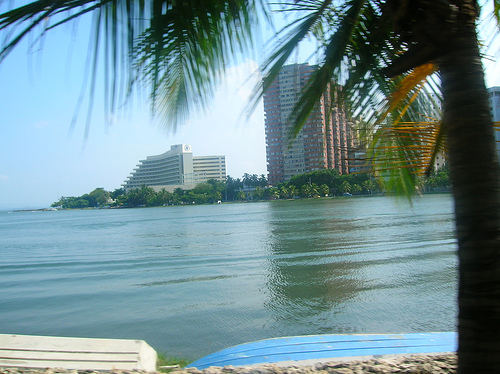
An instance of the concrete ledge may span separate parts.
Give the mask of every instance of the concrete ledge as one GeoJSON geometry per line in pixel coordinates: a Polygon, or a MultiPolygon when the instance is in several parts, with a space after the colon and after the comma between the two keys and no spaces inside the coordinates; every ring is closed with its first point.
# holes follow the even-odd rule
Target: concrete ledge
{"type": "Polygon", "coordinates": [[[108,371],[114,369],[156,371],[157,352],[144,341],[139,340],[104,339],[74,338],[0,334],[0,366],[11,367],[37,368],[58,367],[67,369],[88,370],[103,370],[108,371]]]}

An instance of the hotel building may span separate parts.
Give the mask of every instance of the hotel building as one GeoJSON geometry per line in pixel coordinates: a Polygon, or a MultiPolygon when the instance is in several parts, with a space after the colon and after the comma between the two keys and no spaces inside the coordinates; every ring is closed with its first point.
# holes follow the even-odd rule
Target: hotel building
{"type": "Polygon", "coordinates": [[[226,165],[225,156],[206,156],[194,157],[190,145],[184,144],[172,145],[170,150],[162,154],[148,157],[140,162],[128,178],[122,185],[126,191],[144,186],[151,187],[157,191],[163,188],[170,192],[179,187],[185,189],[192,189],[197,184],[205,182],[210,179],[214,179],[222,182],[226,180],[226,165]]]}
{"type": "Polygon", "coordinates": [[[318,106],[312,112],[297,136],[291,143],[288,141],[292,123],[288,120],[292,111],[311,75],[318,67],[305,64],[296,64],[283,67],[277,78],[264,95],[265,124],[268,179],[270,184],[273,185],[290,180],[292,176],[316,170],[327,169],[337,169],[341,174],[349,173],[348,151],[352,148],[352,138],[349,124],[343,110],[334,104],[329,110],[329,92],[325,93],[318,106]]]}
{"type": "MultiPolygon", "coordinates": [[[[488,88],[490,108],[491,113],[493,122],[500,122],[500,87],[499,86],[488,88]]],[[[497,156],[500,160],[500,132],[498,126],[495,126],[495,136],[496,144],[497,156]]]]}

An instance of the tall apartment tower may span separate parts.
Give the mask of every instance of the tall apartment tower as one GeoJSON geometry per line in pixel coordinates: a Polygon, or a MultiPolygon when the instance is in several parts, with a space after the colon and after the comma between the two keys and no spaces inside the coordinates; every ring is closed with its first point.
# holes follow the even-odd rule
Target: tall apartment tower
{"type": "MultiPolygon", "coordinates": [[[[490,109],[492,116],[493,122],[500,122],[500,87],[496,86],[494,87],[488,88],[489,100],[490,105],[490,109]]],[[[500,131],[495,131],[495,135],[496,145],[497,156],[500,161],[500,131]]]]}
{"type": "Polygon", "coordinates": [[[277,78],[264,95],[266,146],[268,177],[269,183],[273,185],[290,180],[292,176],[316,170],[327,169],[337,169],[341,174],[349,173],[348,151],[352,144],[352,139],[344,111],[336,106],[328,110],[330,93],[326,92],[318,106],[313,111],[302,129],[293,142],[289,144],[289,135],[292,124],[289,120],[290,115],[310,77],[318,67],[306,64],[294,64],[283,67],[277,78]]]}

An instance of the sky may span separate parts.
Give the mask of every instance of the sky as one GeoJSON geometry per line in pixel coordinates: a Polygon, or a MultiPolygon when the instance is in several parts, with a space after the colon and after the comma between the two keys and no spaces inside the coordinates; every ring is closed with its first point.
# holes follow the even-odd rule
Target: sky
{"type": "Polygon", "coordinates": [[[134,100],[125,111],[118,111],[106,122],[100,88],[94,100],[89,137],[85,140],[88,101],[80,109],[75,128],[70,128],[82,87],[82,79],[87,49],[86,30],[74,34],[67,26],[48,35],[41,51],[28,51],[28,43],[24,43],[14,50],[0,65],[0,117],[2,132],[0,139],[0,209],[20,209],[48,207],[62,196],[79,196],[101,187],[109,191],[119,188],[140,161],[150,156],[167,152],[173,144],[191,144],[194,156],[225,155],[228,175],[238,179],[245,173],[267,175],[265,148],[264,117],[262,103],[259,104],[251,117],[244,115],[253,85],[248,79],[257,69],[257,61],[246,60],[226,69],[225,78],[206,112],[193,113],[185,125],[178,128],[176,132],[168,131],[161,118],[152,118],[147,101],[134,100]]]}
{"type": "MultiPolygon", "coordinates": [[[[174,144],[188,144],[192,146],[193,156],[226,155],[227,175],[240,179],[244,173],[267,175],[265,148],[264,114],[261,102],[250,118],[243,115],[253,84],[246,79],[257,69],[257,61],[250,60],[242,61],[226,70],[226,78],[206,112],[193,114],[187,123],[174,133],[168,131],[160,119],[153,119],[146,101],[134,100],[126,112],[118,112],[106,122],[101,94],[103,88],[97,90],[91,117],[89,137],[85,140],[85,128],[88,110],[86,102],[80,111],[73,129],[71,125],[82,88],[82,79],[87,51],[87,29],[80,23],[76,33],[65,26],[50,33],[46,39],[42,51],[31,51],[27,40],[16,48],[0,65],[0,118],[2,132],[0,138],[0,210],[41,208],[49,206],[63,196],[79,196],[101,187],[109,191],[119,188],[140,161],[148,156],[164,153],[174,144]]],[[[485,62],[488,87],[500,84],[500,67],[493,57],[485,62]]]]}

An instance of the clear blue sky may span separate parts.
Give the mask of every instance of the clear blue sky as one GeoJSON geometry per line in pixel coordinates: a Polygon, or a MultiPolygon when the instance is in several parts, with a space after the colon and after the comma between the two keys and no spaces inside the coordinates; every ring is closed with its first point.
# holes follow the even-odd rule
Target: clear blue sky
{"type": "MultiPolygon", "coordinates": [[[[118,189],[140,160],[169,150],[171,145],[180,143],[191,144],[194,155],[226,155],[228,174],[238,179],[243,173],[266,174],[264,117],[261,104],[249,120],[241,116],[253,85],[243,83],[257,66],[255,61],[247,61],[228,69],[227,78],[207,113],[196,113],[188,123],[173,134],[167,132],[159,120],[152,120],[146,103],[135,100],[131,110],[113,118],[108,127],[104,118],[103,101],[99,93],[95,98],[89,136],[85,144],[84,135],[87,112],[87,101],[82,107],[74,130],[70,133],[70,126],[81,90],[83,70],[87,53],[87,31],[81,23],[76,33],[65,26],[49,34],[41,52],[28,52],[28,41],[19,46],[0,66],[0,109],[2,133],[0,140],[0,209],[17,209],[47,207],[61,196],[78,196],[100,187],[110,190],[118,189]]],[[[497,63],[487,62],[487,86],[500,85],[500,76],[497,63]]]]}

